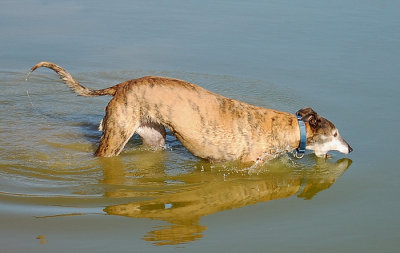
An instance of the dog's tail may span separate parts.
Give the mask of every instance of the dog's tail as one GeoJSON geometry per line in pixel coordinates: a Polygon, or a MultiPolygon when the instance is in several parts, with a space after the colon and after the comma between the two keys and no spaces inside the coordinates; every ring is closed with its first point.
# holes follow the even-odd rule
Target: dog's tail
{"type": "Polygon", "coordinates": [[[44,67],[51,69],[56,72],[65,83],[76,93],[81,96],[98,96],[109,95],[114,96],[116,91],[116,86],[113,86],[105,89],[95,90],[90,89],[83,86],[72,77],[71,74],[61,67],[53,63],[49,62],[39,62],[39,63],[32,67],[30,71],[27,76],[27,79],[32,72],[39,68],[44,67]]]}

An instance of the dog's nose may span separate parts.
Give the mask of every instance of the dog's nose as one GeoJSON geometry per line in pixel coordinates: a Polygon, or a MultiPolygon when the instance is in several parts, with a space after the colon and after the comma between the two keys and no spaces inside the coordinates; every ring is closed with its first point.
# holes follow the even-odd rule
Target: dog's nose
{"type": "Polygon", "coordinates": [[[353,148],[350,146],[348,146],[349,153],[353,151],[353,148]]]}

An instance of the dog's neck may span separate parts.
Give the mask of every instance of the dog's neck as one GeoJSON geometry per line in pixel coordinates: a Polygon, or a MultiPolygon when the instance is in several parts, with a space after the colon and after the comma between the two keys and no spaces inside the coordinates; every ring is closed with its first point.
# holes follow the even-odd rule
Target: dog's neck
{"type": "MultiPolygon", "coordinates": [[[[292,116],[296,119],[294,119],[290,122],[294,122],[289,126],[287,126],[288,133],[287,131],[284,135],[283,134],[284,138],[282,138],[280,143],[282,148],[285,146],[286,147],[288,152],[290,152],[299,148],[302,141],[301,138],[301,132],[299,123],[296,116],[294,115],[292,116]]],[[[312,138],[312,134],[313,132],[308,122],[304,122],[305,139],[305,143],[306,143],[312,138]]],[[[304,149],[306,149],[306,145],[305,144],[304,149]]]]}
{"type": "MultiPolygon", "coordinates": [[[[300,128],[296,115],[290,114],[288,113],[285,121],[282,121],[280,125],[272,126],[271,131],[279,134],[279,138],[268,139],[268,142],[273,148],[278,150],[290,152],[298,148],[300,144],[301,139],[300,128]]],[[[311,136],[312,132],[308,122],[304,122],[305,126],[306,137],[307,141],[311,136]]]]}

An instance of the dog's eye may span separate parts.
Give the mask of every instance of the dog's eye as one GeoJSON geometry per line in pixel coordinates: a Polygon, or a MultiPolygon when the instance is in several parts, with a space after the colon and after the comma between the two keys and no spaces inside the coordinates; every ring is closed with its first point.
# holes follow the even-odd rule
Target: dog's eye
{"type": "Polygon", "coordinates": [[[336,131],[333,136],[336,137],[337,137],[338,133],[336,131]]]}

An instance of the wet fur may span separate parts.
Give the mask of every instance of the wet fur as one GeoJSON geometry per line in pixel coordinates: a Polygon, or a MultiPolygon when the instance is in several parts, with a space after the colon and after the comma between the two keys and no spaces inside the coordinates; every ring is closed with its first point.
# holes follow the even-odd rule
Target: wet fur
{"type": "MultiPolygon", "coordinates": [[[[96,156],[109,157],[118,155],[135,132],[141,136],[144,144],[154,147],[164,147],[166,134],[164,126],[168,127],[185,147],[196,156],[213,161],[238,160],[245,162],[255,162],[264,161],[274,157],[278,154],[292,150],[298,147],[300,138],[299,128],[296,116],[292,114],[250,105],[246,103],[224,97],[191,83],[176,79],[163,77],[148,76],[124,82],[108,88],[99,90],[92,90],[83,86],[78,82],[66,71],[56,64],[48,62],[40,62],[32,68],[31,72],[40,67],[47,67],[59,74],[61,79],[76,93],[83,96],[96,96],[109,95],[113,97],[107,106],[105,115],[99,127],[103,132],[98,149],[95,153],[96,156]]],[[[335,128],[333,124],[318,115],[310,108],[306,108],[299,111],[306,123],[307,133],[307,142],[312,143],[319,140],[319,135],[323,135],[335,128]]]]}

